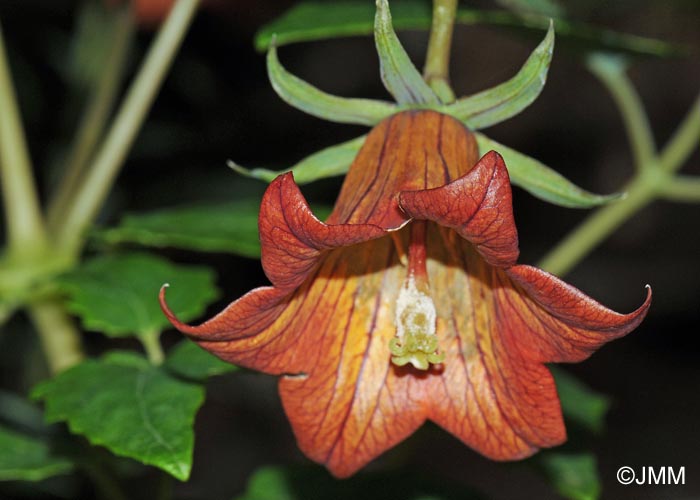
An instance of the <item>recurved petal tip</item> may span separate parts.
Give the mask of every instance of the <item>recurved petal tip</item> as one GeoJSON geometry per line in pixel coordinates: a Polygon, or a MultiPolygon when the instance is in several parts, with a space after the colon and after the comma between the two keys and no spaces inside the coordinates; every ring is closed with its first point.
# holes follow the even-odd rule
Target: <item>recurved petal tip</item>
{"type": "Polygon", "coordinates": [[[468,173],[458,179],[443,186],[432,189],[401,192],[399,198],[400,206],[408,216],[418,219],[431,220],[443,226],[454,229],[458,234],[473,244],[485,260],[491,265],[503,267],[515,264],[519,253],[517,231],[513,215],[510,182],[504,161],[501,155],[493,150],[484,155],[468,173]]]}

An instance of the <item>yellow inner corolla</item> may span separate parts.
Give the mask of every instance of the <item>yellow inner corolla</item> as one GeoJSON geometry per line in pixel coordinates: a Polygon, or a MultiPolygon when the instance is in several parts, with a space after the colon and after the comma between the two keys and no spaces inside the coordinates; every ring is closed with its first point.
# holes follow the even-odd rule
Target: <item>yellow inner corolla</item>
{"type": "Polygon", "coordinates": [[[444,353],[437,354],[438,342],[436,331],[436,309],[431,296],[418,289],[415,279],[411,274],[401,289],[396,304],[395,318],[396,336],[390,341],[389,348],[392,355],[391,362],[398,366],[403,366],[409,363],[419,370],[427,370],[431,364],[438,364],[444,361],[445,357],[444,353]]]}

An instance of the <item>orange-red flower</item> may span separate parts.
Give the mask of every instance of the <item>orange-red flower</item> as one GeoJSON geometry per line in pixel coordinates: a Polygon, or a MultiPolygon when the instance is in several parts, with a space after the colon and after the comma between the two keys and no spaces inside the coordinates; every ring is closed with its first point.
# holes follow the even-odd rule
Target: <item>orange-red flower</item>
{"type": "Polygon", "coordinates": [[[232,363],[280,376],[279,392],[301,449],[312,459],[325,465],[337,476],[348,476],[431,420],[482,454],[496,460],[518,459],[563,442],[566,436],[555,386],[545,363],[582,361],[603,344],[628,333],[641,322],[650,304],[650,292],[642,306],[627,316],[611,311],[554,276],[531,266],[517,265],[518,245],[508,174],[501,156],[491,151],[479,160],[474,136],[457,120],[433,111],[406,111],[388,118],[372,130],[347,175],[335,208],[325,224],[314,217],[290,174],[281,175],[268,188],[262,202],[259,222],[263,267],[273,286],[256,288],[198,327],[179,323],[161,297],[163,308],[175,326],[208,350],[232,363]]]}

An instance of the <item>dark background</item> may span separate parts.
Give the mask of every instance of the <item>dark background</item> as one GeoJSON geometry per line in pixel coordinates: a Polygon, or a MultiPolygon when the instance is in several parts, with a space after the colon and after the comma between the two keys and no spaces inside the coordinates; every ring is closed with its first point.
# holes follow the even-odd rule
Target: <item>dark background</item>
{"type": "MultiPolygon", "coordinates": [[[[642,302],[647,282],[654,288],[654,301],[647,320],[629,336],[603,348],[588,361],[569,368],[592,387],[614,399],[604,434],[577,436],[574,428],[571,439],[597,452],[605,499],[700,499],[699,303],[700,295],[700,205],[657,202],[635,216],[567,276],[567,280],[615,310],[631,311],[642,302]],[[686,486],[619,486],[614,473],[622,466],[686,466],[686,486]]],[[[253,32],[288,8],[293,2],[232,1],[200,12],[102,215],[102,224],[116,223],[121,213],[204,200],[224,200],[262,192],[264,184],[243,179],[224,166],[229,157],[242,165],[285,168],[314,151],[364,133],[363,127],[332,124],[303,114],[280,101],[267,82],[263,55],[253,51],[253,32]]],[[[579,56],[556,48],[548,82],[540,98],[522,114],[487,131],[491,137],[545,162],[582,187],[601,194],[618,190],[632,174],[632,161],[621,119],[607,91],[582,65],[579,56]]],[[[189,483],[174,485],[177,498],[231,498],[243,490],[248,476],[262,464],[308,463],[297,449],[277,397],[273,377],[250,374],[216,378],[209,383],[208,400],[198,416],[194,471],[189,483]]],[[[81,110],[62,74],[77,1],[0,0],[0,13],[35,164],[42,183],[47,189],[52,180],[51,164],[69,137],[81,110]]],[[[630,73],[650,116],[657,144],[664,145],[700,90],[700,2],[692,0],[642,1],[590,1],[562,2],[572,17],[625,32],[688,44],[694,49],[686,58],[637,60],[630,73]]],[[[489,462],[430,425],[371,465],[370,469],[418,470],[474,487],[495,499],[557,498],[542,477],[525,466],[489,462]]],[[[324,90],[339,95],[389,99],[381,85],[373,42],[369,37],[299,44],[279,49],[280,59],[289,70],[324,90]]],[[[473,93],[506,80],[514,74],[538,41],[487,27],[457,27],[452,58],[452,82],[458,95],[473,93]]],[[[515,188],[515,211],[524,263],[534,263],[588,213],[549,205],[515,188]]],[[[257,261],[218,254],[201,254],[172,250],[165,253],[177,261],[209,264],[219,269],[223,298],[212,311],[266,280],[257,261]]],[[[3,386],[26,392],[32,340],[3,340],[3,386]]],[[[302,188],[310,200],[332,203],[341,181],[331,178],[302,188]]],[[[428,33],[402,32],[400,36],[416,64],[422,64],[428,33]]],[[[130,67],[133,73],[153,34],[145,27],[139,32],[130,67]]],[[[94,334],[86,338],[94,354],[113,344],[94,334]]],[[[700,175],[697,151],[683,169],[683,173],[700,175]]],[[[164,337],[167,344],[179,339],[172,331],[164,337]]],[[[485,0],[464,5],[495,7],[485,0]]],[[[22,328],[21,318],[14,321],[14,328],[22,328]]]]}

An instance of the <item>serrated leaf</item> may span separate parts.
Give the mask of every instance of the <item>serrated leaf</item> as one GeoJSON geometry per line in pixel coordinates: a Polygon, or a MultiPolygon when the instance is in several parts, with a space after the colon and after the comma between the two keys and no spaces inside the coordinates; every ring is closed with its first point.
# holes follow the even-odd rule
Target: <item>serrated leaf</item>
{"type": "Polygon", "coordinates": [[[289,169],[281,171],[275,171],[259,168],[247,169],[230,161],[229,166],[242,175],[270,182],[279,175],[289,171],[293,172],[295,182],[300,185],[312,182],[321,179],[345,174],[365,140],[366,134],[357,138],[321,150],[307,157],[289,169]]]}
{"type": "Polygon", "coordinates": [[[73,464],[67,459],[52,455],[49,445],[42,439],[29,436],[2,426],[0,426],[0,481],[39,481],[54,476],[68,473],[73,470],[73,464]]]}
{"type": "Polygon", "coordinates": [[[493,149],[504,157],[511,183],[520,187],[541,200],[557,205],[570,208],[589,208],[605,204],[620,198],[621,194],[603,195],[594,194],[580,188],[549,167],[538,161],[493,140],[480,133],[475,133],[481,155],[493,149]]]}
{"type": "Polygon", "coordinates": [[[438,105],[440,101],[413,64],[397,37],[392,24],[392,19],[387,0],[376,0],[376,11],[374,27],[375,43],[380,62],[380,70],[382,82],[387,90],[395,99],[399,105],[438,105]]]}
{"type": "Polygon", "coordinates": [[[204,389],[201,385],[187,382],[169,376],[166,371],[148,364],[144,359],[134,355],[135,360],[128,363],[124,361],[126,355],[122,352],[119,362],[107,360],[88,360],[35,387],[31,397],[44,400],[46,407],[46,417],[49,422],[66,422],[71,432],[85,436],[92,444],[104,446],[117,455],[129,457],[160,468],[180,480],[187,480],[191,470],[194,441],[193,425],[196,413],[204,400],[204,389]]]}
{"type": "Polygon", "coordinates": [[[132,243],[154,247],[174,247],[199,251],[232,253],[251,258],[260,258],[260,249],[258,231],[258,217],[260,198],[251,198],[227,203],[192,205],[162,209],[148,213],[125,215],[117,227],[98,231],[94,236],[99,240],[109,244],[132,243]]]}
{"type": "Polygon", "coordinates": [[[267,61],[268,76],[275,92],[286,102],[292,106],[306,113],[328,121],[373,126],[386,117],[396,112],[396,106],[388,102],[366,99],[340,97],[326,93],[320,90],[290,73],[282,66],[277,56],[276,48],[273,43],[268,52],[267,61]]]}
{"type": "Polygon", "coordinates": [[[134,335],[145,337],[161,331],[170,324],[161,310],[157,298],[160,289],[166,282],[174,285],[168,296],[170,306],[185,318],[192,319],[202,314],[206,306],[218,296],[214,274],[209,268],[174,265],[165,259],[147,254],[133,253],[98,257],[88,261],[72,272],[59,278],[57,283],[67,294],[67,308],[80,317],[86,329],[99,331],[109,336],[125,336],[134,335]]]}
{"type": "Polygon", "coordinates": [[[605,427],[605,416],[610,407],[610,399],[606,396],[594,391],[568,372],[556,366],[549,366],[550,370],[554,376],[563,412],[566,419],[579,425],[593,432],[599,432],[605,427]]]}
{"type": "MultiPolygon", "coordinates": [[[[287,12],[261,29],[255,37],[255,45],[258,51],[268,50],[274,33],[278,46],[294,43],[350,36],[370,35],[373,31],[374,8],[370,1],[339,1],[330,3],[315,1],[306,1],[297,4],[287,12]]],[[[558,37],[564,48],[582,49],[586,51],[603,50],[638,55],[661,57],[679,56],[687,52],[689,48],[659,40],[621,33],[587,24],[558,19],[556,23],[558,37]]],[[[456,23],[464,25],[477,25],[498,26],[510,29],[522,34],[531,35],[535,32],[545,32],[549,24],[549,17],[529,14],[514,14],[507,11],[459,8],[457,12],[456,23]]],[[[431,25],[431,11],[429,3],[421,0],[405,0],[391,4],[394,29],[428,30],[431,25]]]]}
{"type": "Polygon", "coordinates": [[[550,482],[563,497],[573,500],[595,500],[600,497],[601,487],[595,456],[589,453],[573,454],[547,452],[541,454],[537,460],[550,482]]]}
{"type": "Polygon", "coordinates": [[[439,480],[421,472],[406,470],[381,473],[365,473],[340,481],[335,480],[319,467],[290,467],[268,466],[257,470],[250,478],[245,492],[235,500],[339,500],[384,500],[391,499],[414,500],[477,500],[483,498],[472,490],[461,485],[443,479],[439,480]]]}
{"type": "Polygon", "coordinates": [[[531,54],[519,72],[511,79],[495,87],[458,100],[446,108],[446,112],[462,121],[473,130],[482,129],[504,121],[519,113],[533,102],[540,94],[545,84],[554,46],[554,32],[553,25],[551,25],[544,39],[531,54]]]}
{"type": "Polygon", "coordinates": [[[236,366],[223,361],[206,351],[190,340],[183,340],[169,352],[165,362],[165,367],[171,372],[179,376],[189,379],[199,381],[204,381],[209,377],[223,374],[239,370],[236,366]]]}

